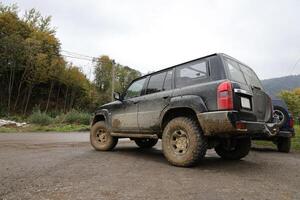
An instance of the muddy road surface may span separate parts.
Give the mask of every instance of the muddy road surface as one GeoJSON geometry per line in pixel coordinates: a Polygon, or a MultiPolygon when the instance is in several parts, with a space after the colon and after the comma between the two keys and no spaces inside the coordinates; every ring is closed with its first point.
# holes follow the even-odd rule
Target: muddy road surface
{"type": "Polygon", "coordinates": [[[128,140],[120,140],[115,150],[111,152],[98,152],[93,150],[89,143],[89,133],[9,133],[0,133],[0,199],[103,199],[107,200],[122,199],[181,199],[231,199],[300,199],[300,154],[293,152],[289,154],[280,153],[270,149],[254,149],[246,158],[241,161],[228,162],[219,158],[213,150],[209,150],[203,163],[193,168],[180,168],[169,165],[163,156],[160,142],[152,150],[141,150],[132,142],[128,140]]]}

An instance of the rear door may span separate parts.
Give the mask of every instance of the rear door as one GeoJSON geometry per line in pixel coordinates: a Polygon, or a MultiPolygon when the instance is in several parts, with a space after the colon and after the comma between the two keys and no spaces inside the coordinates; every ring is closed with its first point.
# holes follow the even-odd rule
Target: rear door
{"type": "Polygon", "coordinates": [[[264,92],[262,85],[260,81],[252,69],[236,61],[229,58],[224,58],[225,62],[227,66],[230,80],[234,82],[233,86],[234,88],[234,99],[235,109],[239,110],[243,115],[240,115],[246,120],[254,120],[266,122],[271,118],[272,109],[272,105],[270,97],[264,92]],[[251,114],[255,114],[255,118],[251,118],[251,114]]]}

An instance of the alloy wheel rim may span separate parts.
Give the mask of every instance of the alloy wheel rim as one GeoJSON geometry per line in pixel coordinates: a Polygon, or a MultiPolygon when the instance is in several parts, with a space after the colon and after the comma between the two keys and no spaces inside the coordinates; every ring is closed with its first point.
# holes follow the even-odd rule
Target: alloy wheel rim
{"type": "Polygon", "coordinates": [[[278,110],[274,110],[274,114],[276,118],[277,117],[279,120],[279,124],[280,124],[284,121],[284,117],[285,117],[282,111],[278,110]]]}

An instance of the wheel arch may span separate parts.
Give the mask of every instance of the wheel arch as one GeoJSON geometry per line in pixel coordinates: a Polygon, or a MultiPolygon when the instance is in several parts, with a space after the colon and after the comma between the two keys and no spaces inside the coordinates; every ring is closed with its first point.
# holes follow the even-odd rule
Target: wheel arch
{"type": "Polygon", "coordinates": [[[93,125],[97,122],[102,121],[104,121],[107,126],[108,124],[109,119],[108,116],[108,111],[106,110],[98,110],[100,111],[96,111],[94,117],[92,121],[92,125],[93,125]]]}
{"type": "MultiPolygon", "coordinates": [[[[200,96],[194,95],[182,95],[184,96],[180,96],[174,97],[172,98],[169,105],[161,112],[160,121],[160,125],[162,132],[168,121],[169,122],[172,119],[176,117],[182,116],[191,117],[197,119],[197,114],[200,113],[204,112],[208,110],[203,100],[200,96]]],[[[197,121],[199,124],[198,120],[197,121]]]]}

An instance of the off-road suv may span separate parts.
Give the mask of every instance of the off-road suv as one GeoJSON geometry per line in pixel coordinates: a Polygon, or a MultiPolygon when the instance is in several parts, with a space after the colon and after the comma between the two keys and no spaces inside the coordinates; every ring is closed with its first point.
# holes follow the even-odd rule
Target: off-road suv
{"type": "Polygon", "coordinates": [[[116,145],[119,138],[129,138],[135,141],[140,148],[150,148],[156,144],[158,139],[162,139],[162,147],[164,155],[171,164],[178,166],[193,166],[205,157],[207,149],[214,148],[217,154],[225,159],[236,160],[243,158],[249,153],[251,144],[250,135],[263,132],[272,135],[277,133],[276,124],[272,122],[272,103],[270,97],[264,92],[261,83],[252,69],[239,61],[224,54],[212,54],[146,75],[135,80],[131,83],[124,94],[114,93],[116,101],[103,105],[95,112],[90,135],[91,144],[97,150],[112,150],[116,145]]]}

